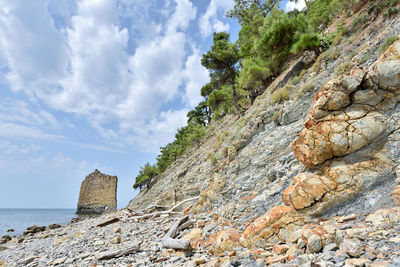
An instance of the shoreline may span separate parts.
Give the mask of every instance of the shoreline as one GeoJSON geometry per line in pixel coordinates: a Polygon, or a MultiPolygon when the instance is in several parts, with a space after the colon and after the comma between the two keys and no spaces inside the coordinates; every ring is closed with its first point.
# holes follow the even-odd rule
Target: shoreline
{"type": "Polygon", "coordinates": [[[253,248],[245,248],[237,245],[236,238],[229,226],[218,223],[205,214],[194,217],[196,223],[191,227],[182,231],[178,238],[190,239],[193,249],[188,251],[164,248],[161,240],[172,224],[176,221],[177,217],[164,216],[148,219],[129,221],[122,210],[117,211],[94,218],[86,218],[59,228],[47,230],[27,236],[22,240],[14,239],[7,243],[0,246],[7,249],[0,251],[0,266],[60,266],[72,267],[85,266],[170,266],[208,266],[280,266],[281,262],[290,264],[286,266],[309,266],[313,263],[323,264],[320,266],[343,266],[363,262],[363,267],[376,262],[386,267],[389,263],[400,263],[400,255],[397,254],[400,248],[400,229],[388,228],[391,223],[400,224],[400,207],[378,211],[366,218],[354,216],[336,217],[325,222],[317,227],[334,227],[343,237],[340,243],[331,243],[326,245],[318,252],[311,253],[307,248],[311,245],[300,241],[290,245],[272,245],[267,247],[253,248]],[[136,249],[125,255],[112,257],[108,259],[101,259],[101,254],[119,251],[136,246],[136,249]],[[121,218],[113,223],[100,227],[99,225],[116,217],[121,218]],[[218,246],[225,249],[218,251],[218,246]],[[1,260],[8,263],[2,265],[1,260]]]}
{"type": "Polygon", "coordinates": [[[2,208],[0,211],[0,238],[6,235],[13,236],[13,237],[22,235],[28,228],[35,225],[38,226],[44,226],[47,228],[51,225],[55,224],[59,224],[65,226],[69,224],[73,219],[77,217],[75,213],[77,209],[59,209],[37,208],[33,209],[29,208],[2,208]],[[15,232],[8,232],[11,228],[15,232]]]}

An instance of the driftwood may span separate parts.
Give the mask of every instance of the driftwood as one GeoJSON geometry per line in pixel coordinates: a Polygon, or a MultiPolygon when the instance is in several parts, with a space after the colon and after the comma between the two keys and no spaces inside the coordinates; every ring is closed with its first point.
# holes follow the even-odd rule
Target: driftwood
{"type": "Polygon", "coordinates": [[[179,231],[180,226],[186,223],[189,217],[188,216],[184,216],[173,223],[171,227],[164,237],[162,239],[162,243],[165,248],[179,249],[183,249],[186,250],[191,248],[190,244],[190,240],[184,239],[174,239],[174,238],[177,234],[179,231]]]}
{"type": "Polygon", "coordinates": [[[145,219],[150,218],[154,218],[158,217],[162,215],[173,215],[182,214],[178,212],[162,211],[161,212],[157,212],[144,215],[131,217],[127,220],[133,221],[131,220],[145,219]]]}
{"type": "Polygon", "coordinates": [[[181,214],[181,212],[177,212],[173,211],[175,210],[185,203],[199,199],[199,197],[192,197],[194,198],[187,199],[182,201],[169,209],[165,211],[156,212],[143,215],[139,216],[130,217],[129,220],[145,219],[150,218],[154,218],[163,215],[172,215],[181,214]]]}
{"type": "Polygon", "coordinates": [[[181,224],[178,229],[177,232],[178,233],[183,230],[188,228],[195,224],[197,222],[194,220],[190,220],[192,221],[186,221],[186,222],[181,224]]]}
{"type": "Polygon", "coordinates": [[[116,217],[113,218],[108,220],[101,223],[96,226],[98,227],[103,227],[117,222],[121,220],[120,218],[116,217]]]}
{"type": "Polygon", "coordinates": [[[140,246],[142,242],[141,240],[136,240],[132,245],[116,250],[103,252],[99,253],[96,255],[96,259],[99,260],[107,259],[116,258],[124,256],[135,253],[136,252],[140,249],[140,246]]]}
{"type": "Polygon", "coordinates": [[[171,207],[159,205],[151,205],[149,206],[145,209],[146,214],[147,213],[157,210],[158,211],[162,210],[166,210],[170,208],[171,207]]]}
{"type": "Polygon", "coordinates": [[[198,196],[196,197],[195,197],[188,199],[182,201],[171,208],[168,210],[173,211],[185,203],[199,199],[199,196],[198,196]]]}

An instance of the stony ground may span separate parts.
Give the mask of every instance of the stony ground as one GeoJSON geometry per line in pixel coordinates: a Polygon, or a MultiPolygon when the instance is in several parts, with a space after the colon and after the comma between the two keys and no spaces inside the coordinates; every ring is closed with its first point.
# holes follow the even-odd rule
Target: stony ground
{"type": "Polygon", "coordinates": [[[2,245],[0,249],[0,266],[100,266],[268,266],[400,266],[400,207],[390,209],[380,210],[367,216],[360,216],[350,215],[343,217],[335,217],[326,221],[321,220],[320,225],[308,225],[297,233],[292,233],[294,243],[273,245],[250,250],[242,247],[228,239],[212,240],[215,234],[225,230],[227,226],[216,224],[214,220],[206,216],[197,218],[197,223],[192,227],[181,232],[179,238],[183,236],[192,240],[191,244],[197,248],[190,251],[182,251],[163,248],[161,239],[168,230],[175,218],[165,217],[128,222],[121,221],[102,227],[96,225],[116,216],[123,217],[121,211],[96,218],[89,218],[60,228],[47,230],[34,234],[17,237],[2,245]],[[138,251],[126,256],[104,260],[98,260],[100,253],[124,248],[138,241],[142,242],[138,251]],[[210,241],[223,247],[223,243],[230,244],[224,252],[218,252],[210,246],[210,241]],[[330,240],[328,231],[335,232],[335,242],[330,240]],[[310,236],[310,228],[313,232],[310,236]]]}

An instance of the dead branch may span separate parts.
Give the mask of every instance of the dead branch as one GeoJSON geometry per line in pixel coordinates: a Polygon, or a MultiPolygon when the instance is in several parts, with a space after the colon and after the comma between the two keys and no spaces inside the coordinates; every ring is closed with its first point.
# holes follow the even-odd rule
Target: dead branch
{"type": "Polygon", "coordinates": [[[103,227],[117,222],[121,220],[120,218],[116,217],[113,218],[98,224],[97,227],[103,227]]]}
{"type": "Polygon", "coordinates": [[[186,250],[191,248],[190,244],[190,240],[184,239],[174,239],[174,238],[177,234],[179,231],[179,227],[184,224],[188,220],[189,216],[184,216],[173,223],[171,227],[164,237],[162,239],[162,243],[165,248],[179,249],[183,249],[186,250]]]}
{"type": "Polygon", "coordinates": [[[177,231],[178,232],[179,232],[188,228],[195,224],[197,222],[194,220],[190,220],[192,221],[188,221],[180,225],[177,231]]]}
{"type": "Polygon", "coordinates": [[[134,244],[131,245],[127,247],[121,249],[99,253],[96,256],[97,260],[101,260],[106,259],[116,258],[132,254],[138,251],[143,241],[141,240],[135,240],[134,244]]]}
{"type": "Polygon", "coordinates": [[[161,211],[161,212],[152,213],[144,215],[139,216],[131,217],[128,219],[129,221],[141,219],[154,218],[158,217],[162,215],[173,215],[182,214],[178,212],[165,211],[161,211]]]}
{"type": "Polygon", "coordinates": [[[199,199],[199,196],[198,196],[196,197],[195,197],[188,199],[182,201],[174,206],[167,211],[173,211],[182,205],[188,202],[193,201],[199,199]]]}
{"type": "Polygon", "coordinates": [[[155,205],[152,205],[148,206],[145,210],[146,213],[148,213],[155,210],[159,211],[162,210],[166,210],[170,208],[169,206],[155,205]]]}
{"type": "Polygon", "coordinates": [[[196,197],[188,199],[182,201],[176,205],[165,211],[156,212],[138,216],[130,217],[129,219],[130,221],[135,220],[142,219],[153,218],[158,217],[162,215],[174,215],[181,214],[181,212],[176,212],[174,211],[182,205],[188,202],[199,199],[199,197],[196,197]]]}

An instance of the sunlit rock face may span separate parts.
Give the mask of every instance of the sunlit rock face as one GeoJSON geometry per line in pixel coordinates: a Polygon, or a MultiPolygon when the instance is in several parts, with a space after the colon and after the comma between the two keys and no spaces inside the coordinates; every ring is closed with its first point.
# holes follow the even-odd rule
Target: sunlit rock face
{"type": "MultiPolygon", "coordinates": [[[[317,242],[325,240],[302,228],[308,222],[317,217],[327,215],[334,210],[343,209],[348,202],[363,201],[373,203],[378,206],[383,197],[372,197],[374,193],[372,189],[383,184],[389,184],[396,176],[394,169],[398,166],[400,117],[398,106],[400,99],[400,42],[397,42],[367,70],[355,69],[348,75],[338,77],[327,83],[316,93],[308,116],[306,117],[304,127],[292,144],[294,156],[308,168],[293,177],[291,184],[282,192],[282,201],[286,206],[275,207],[249,225],[242,235],[241,240],[244,245],[249,247],[279,240],[288,241],[282,233],[286,231],[293,233],[302,229],[303,239],[307,245],[317,251],[323,246],[317,242]]],[[[391,195],[394,204],[398,204],[399,188],[387,186],[387,196],[391,195]]]]}
{"type": "Polygon", "coordinates": [[[96,169],[96,170],[88,175],[82,183],[81,186],[77,210],[76,214],[99,214],[103,213],[107,211],[111,211],[116,210],[117,206],[117,184],[118,178],[114,176],[107,175],[100,172],[96,169]]]}

